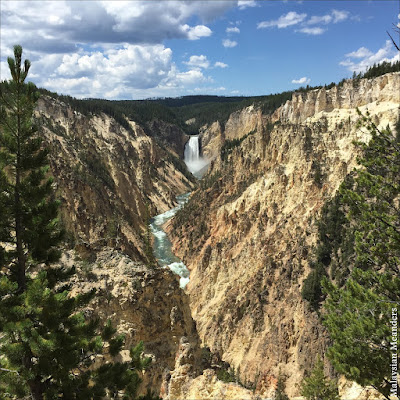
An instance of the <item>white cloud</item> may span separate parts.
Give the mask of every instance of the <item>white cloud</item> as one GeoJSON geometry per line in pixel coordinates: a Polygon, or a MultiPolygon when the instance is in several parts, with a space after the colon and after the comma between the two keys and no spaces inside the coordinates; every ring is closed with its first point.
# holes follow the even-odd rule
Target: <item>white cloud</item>
{"type": "Polygon", "coordinates": [[[24,56],[33,62],[29,77],[38,85],[57,91],[81,97],[131,98],[136,95],[141,98],[160,95],[180,95],[191,87],[211,80],[198,69],[210,67],[209,60],[192,58],[187,61],[187,71],[179,71],[173,60],[172,50],[161,44],[168,39],[199,40],[212,35],[212,30],[206,25],[229,9],[238,6],[237,0],[230,0],[218,2],[204,1],[101,1],[97,0],[78,2],[60,0],[56,1],[37,1],[10,0],[1,5],[1,55],[0,62],[2,78],[9,78],[5,58],[12,54],[12,44],[19,43],[24,47],[24,56]],[[200,20],[195,25],[192,20],[200,20]]]}
{"type": "Polygon", "coordinates": [[[223,68],[227,68],[228,66],[228,65],[222,62],[217,61],[214,65],[216,67],[223,68]]]}
{"type": "Polygon", "coordinates": [[[197,93],[201,92],[206,93],[214,93],[223,92],[227,89],[226,88],[222,86],[220,87],[197,87],[193,89],[193,92],[197,92],[197,93]]]}
{"type": "Polygon", "coordinates": [[[190,25],[185,24],[182,28],[187,34],[187,36],[189,40],[197,40],[201,38],[202,37],[207,37],[211,35],[212,33],[211,28],[210,30],[207,26],[201,25],[200,25],[193,27],[188,26],[190,25]]]}
{"type": "Polygon", "coordinates": [[[127,45],[120,49],[113,49],[103,53],[97,52],[90,54],[78,54],[64,55],[60,64],[55,70],[55,74],[44,81],[45,86],[57,90],[64,90],[70,81],[70,88],[77,96],[86,91],[87,95],[98,96],[113,87],[123,87],[139,89],[145,89],[157,87],[167,77],[172,67],[172,50],[161,45],[149,45],[145,46],[133,45],[127,45]],[[81,82],[82,90],[76,93],[76,82],[81,82]],[[103,82],[100,88],[96,86],[95,81],[103,82]],[[60,84],[60,89],[56,86],[60,84]]]}
{"type": "Polygon", "coordinates": [[[64,24],[64,20],[60,17],[56,15],[50,15],[49,17],[48,15],[47,21],[52,25],[60,25],[64,24]]]}
{"type": "Polygon", "coordinates": [[[301,28],[295,31],[311,35],[319,35],[325,32],[327,30],[319,26],[309,27],[311,25],[328,25],[328,24],[341,22],[349,18],[350,14],[348,11],[342,10],[337,10],[333,9],[329,14],[318,16],[312,16],[306,21],[307,15],[306,13],[300,14],[296,12],[292,11],[280,16],[277,20],[271,20],[258,23],[257,28],[260,29],[272,27],[285,28],[295,25],[300,25],[301,28]]]}
{"type": "Polygon", "coordinates": [[[207,65],[207,60],[205,56],[191,59],[193,65],[188,65],[189,71],[179,71],[172,59],[173,57],[172,50],[162,45],[124,45],[121,49],[115,49],[111,48],[103,53],[99,52],[87,53],[81,51],[76,53],[63,55],[46,55],[38,61],[32,64],[32,72],[31,77],[36,76],[35,82],[40,86],[62,93],[66,93],[80,98],[85,97],[104,97],[112,99],[125,98],[144,98],[156,96],[178,95],[194,86],[212,81],[201,72],[199,65],[207,65]]]}
{"type": "Polygon", "coordinates": [[[298,24],[303,21],[306,17],[308,15],[304,13],[300,14],[296,12],[291,11],[286,14],[279,17],[279,19],[275,20],[265,21],[258,23],[257,28],[260,29],[271,27],[286,28],[286,27],[298,24]]]}
{"type": "Polygon", "coordinates": [[[291,83],[296,84],[309,84],[311,80],[311,79],[306,77],[302,77],[302,78],[295,80],[297,79],[293,79],[291,82],[291,83]]]}
{"type": "Polygon", "coordinates": [[[240,10],[243,10],[250,7],[257,7],[258,5],[256,1],[254,0],[239,0],[238,2],[238,6],[240,10]]]}
{"type": "Polygon", "coordinates": [[[337,10],[333,9],[330,13],[320,16],[311,16],[308,20],[303,22],[303,27],[296,31],[303,33],[311,35],[319,35],[324,33],[327,29],[319,26],[313,27],[308,27],[311,25],[327,25],[332,23],[335,24],[343,21],[349,18],[350,14],[347,10],[337,10]]]}
{"type": "Polygon", "coordinates": [[[237,27],[228,27],[227,29],[226,27],[226,32],[229,33],[240,33],[240,29],[237,27]]]}
{"type": "Polygon", "coordinates": [[[357,58],[364,58],[372,56],[373,54],[370,50],[364,47],[361,47],[356,51],[346,54],[346,57],[357,58]]]}
{"type": "Polygon", "coordinates": [[[348,11],[344,10],[339,10],[333,9],[330,13],[325,15],[319,16],[313,16],[307,21],[306,22],[307,25],[324,24],[336,23],[341,22],[349,18],[350,14],[348,11]]]}
{"type": "Polygon", "coordinates": [[[232,48],[236,46],[237,46],[238,43],[236,41],[232,41],[228,39],[226,39],[222,41],[223,46],[226,48],[232,48]]]}
{"type": "Polygon", "coordinates": [[[322,16],[313,16],[306,22],[308,25],[321,24],[327,24],[333,21],[333,17],[330,15],[324,15],[322,16]]]}
{"type": "Polygon", "coordinates": [[[387,40],[384,46],[375,53],[364,47],[360,48],[356,51],[346,54],[347,59],[338,63],[347,68],[349,71],[358,73],[366,71],[369,67],[375,64],[379,64],[385,61],[393,62],[399,60],[399,54],[394,48],[390,40],[387,40]]]}
{"type": "Polygon", "coordinates": [[[56,90],[60,93],[73,93],[74,96],[79,97],[92,97],[88,94],[96,93],[95,86],[95,81],[92,80],[86,77],[74,78],[67,78],[57,77],[59,78],[48,79],[46,87],[52,90],[56,90]]]}
{"type": "Polygon", "coordinates": [[[349,17],[350,13],[348,11],[342,10],[334,10],[336,9],[332,10],[333,22],[336,23],[341,22],[345,20],[349,17]]]}
{"type": "Polygon", "coordinates": [[[211,79],[205,77],[201,71],[197,70],[191,70],[189,71],[183,72],[179,72],[168,81],[168,85],[177,86],[184,86],[184,87],[197,84],[203,82],[211,81],[211,79]]]}
{"type": "MultiPolygon", "coordinates": [[[[9,73],[9,68],[7,62],[3,61],[1,61],[0,64],[0,80],[7,80],[11,78],[10,71],[9,73]]],[[[30,76],[32,75],[31,73],[30,76]]]]}
{"type": "Polygon", "coordinates": [[[194,55],[192,56],[191,56],[188,62],[183,62],[186,64],[192,67],[197,68],[202,68],[206,69],[208,68],[210,64],[206,56],[204,55],[202,55],[198,56],[194,55]]]}
{"type": "Polygon", "coordinates": [[[327,30],[320,27],[304,27],[298,30],[298,31],[306,34],[313,35],[318,35],[322,34],[327,30]]]}
{"type": "Polygon", "coordinates": [[[213,20],[229,9],[237,5],[236,1],[209,2],[187,1],[162,1],[157,2],[139,1],[87,1],[83,2],[65,1],[24,1],[12,0],[2,3],[1,15],[2,27],[1,49],[6,48],[17,42],[31,50],[49,53],[53,53],[57,50],[62,53],[75,52],[75,43],[119,44],[123,43],[136,44],[160,44],[166,39],[184,39],[195,40],[212,35],[212,30],[204,22],[213,20]],[[204,23],[196,25],[189,24],[193,17],[198,17],[204,23]]]}

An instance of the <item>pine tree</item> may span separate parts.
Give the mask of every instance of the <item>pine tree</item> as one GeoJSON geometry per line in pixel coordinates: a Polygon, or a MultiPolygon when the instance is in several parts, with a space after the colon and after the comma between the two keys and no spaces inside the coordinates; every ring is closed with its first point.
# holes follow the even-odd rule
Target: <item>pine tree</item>
{"type": "MultiPolygon", "coordinates": [[[[371,135],[369,145],[358,143],[363,149],[363,156],[358,161],[363,168],[357,170],[353,186],[342,186],[343,200],[350,210],[347,217],[355,230],[356,265],[344,287],[340,288],[325,280],[324,289],[328,296],[324,306],[325,312],[324,323],[328,330],[333,343],[328,351],[328,355],[337,371],[344,374],[348,378],[364,386],[371,385],[388,399],[390,392],[390,366],[393,354],[397,355],[391,348],[392,337],[391,324],[392,309],[400,306],[400,207],[399,203],[400,189],[400,144],[389,128],[380,130],[366,117],[361,118],[371,135]]],[[[399,390],[393,394],[400,394],[399,390]]]]}
{"type": "Polygon", "coordinates": [[[54,198],[52,179],[48,177],[47,152],[31,120],[37,97],[35,85],[24,83],[31,65],[27,59],[22,66],[22,46],[14,46],[14,58],[7,59],[13,80],[1,83],[0,137],[0,331],[0,399],[22,399],[28,397],[36,400],[47,399],[101,399],[106,395],[116,399],[123,392],[125,398],[135,398],[141,373],[149,364],[151,360],[142,357],[143,343],[130,350],[131,362],[111,362],[118,355],[124,343],[124,336],[118,335],[109,322],[101,330],[99,321],[95,318],[87,320],[80,310],[95,296],[93,292],[74,297],[70,296],[65,280],[75,272],[71,269],[50,266],[59,258],[60,253],[57,247],[63,237],[57,218],[58,203],[54,198]],[[93,364],[102,356],[106,361],[99,366],[93,364]]]}
{"type": "Polygon", "coordinates": [[[48,263],[58,259],[59,253],[54,246],[60,241],[62,232],[57,228],[57,214],[58,202],[52,199],[52,178],[46,179],[48,168],[46,164],[47,149],[42,148],[41,139],[36,133],[36,128],[32,123],[33,109],[38,97],[36,88],[32,83],[24,84],[30,67],[30,62],[26,59],[22,68],[21,64],[22,48],[16,45],[14,49],[15,59],[9,57],[8,61],[12,80],[3,83],[0,94],[1,100],[0,117],[1,125],[0,148],[0,161],[1,171],[0,180],[2,191],[2,203],[6,210],[2,216],[0,240],[12,245],[7,251],[3,246],[3,254],[6,264],[18,285],[18,292],[26,290],[26,272],[32,262],[41,262],[48,263]]]}
{"type": "Polygon", "coordinates": [[[338,389],[336,383],[330,380],[325,376],[323,368],[323,362],[319,357],[316,364],[309,377],[305,378],[304,379],[301,385],[301,395],[305,397],[308,400],[339,400],[338,389]]]}
{"type": "Polygon", "coordinates": [[[276,400],[289,400],[289,398],[285,392],[285,383],[284,378],[280,372],[278,378],[277,382],[277,386],[273,399],[276,400]]]}

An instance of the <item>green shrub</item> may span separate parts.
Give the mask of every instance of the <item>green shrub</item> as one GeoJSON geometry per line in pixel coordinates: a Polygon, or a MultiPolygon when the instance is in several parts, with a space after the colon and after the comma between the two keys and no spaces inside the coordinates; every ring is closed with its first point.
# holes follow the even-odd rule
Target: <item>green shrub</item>
{"type": "Polygon", "coordinates": [[[236,381],[235,372],[233,368],[230,367],[226,369],[224,368],[223,368],[217,371],[217,378],[222,381],[227,383],[236,381]]]}
{"type": "Polygon", "coordinates": [[[302,298],[308,301],[313,309],[316,310],[319,308],[320,303],[323,299],[322,287],[321,283],[323,278],[326,274],[323,267],[319,264],[317,268],[312,270],[305,280],[304,280],[302,289],[301,294],[302,294],[302,298]]]}
{"type": "Polygon", "coordinates": [[[224,161],[226,161],[229,155],[233,150],[233,149],[237,147],[248,137],[256,133],[256,130],[254,130],[247,133],[247,134],[242,137],[238,139],[229,140],[225,140],[220,152],[221,158],[224,161]]]}
{"type": "Polygon", "coordinates": [[[311,167],[313,174],[313,180],[315,184],[318,188],[321,188],[323,183],[324,175],[322,172],[321,165],[319,161],[317,160],[313,160],[312,163],[311,167]]]}
{"type": "Polygon", "coordinates": [[[323,366],[323,362],[318,358],[317,362],[309,377],[304,379],[301,385],[301,395],[305,397],[308,400],[340,400],[338,393],[337,383],[324,376],[323,366]]]}
{"type": "Polygon", "coordinates": [[[285,392],[284,390],[285,388],[285,384],[284,377],[280,374],[279,373],[278,379],[276,391],[275,391],[273,399],[276,400],[289,400],[289,398],[285,392]]]}

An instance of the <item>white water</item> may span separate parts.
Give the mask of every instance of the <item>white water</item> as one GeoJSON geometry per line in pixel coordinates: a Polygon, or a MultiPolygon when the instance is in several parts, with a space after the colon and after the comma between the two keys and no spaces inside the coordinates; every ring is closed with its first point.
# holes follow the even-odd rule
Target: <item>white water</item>
{"type": "Polygon", "coordinates": [[[163,224],[173,217],[180,208],[185,204],[189,197],[189,193],[183,195],[177,196],[178,206],[152,218],[150,226],[154,239],[154,247],[153,245],[154,254],[158,262],[163,266],[168,267],[171,271],[180,276],[180,287],[184,289],[189,281],[189,271],[182,261],[174,255],[171,249],[172,245],[162,227],[163,224]]]}
{"type": "Polygon", "coordinates": [[[207,160],[200,155],[199,136],[191,136],[189,140],[186,144],[184,152],[184,160],[186,164],[189,171],[193,174],[199,178],[203,175],[205,171],[205,167],[209,164],[208,160],[207,160]]]}

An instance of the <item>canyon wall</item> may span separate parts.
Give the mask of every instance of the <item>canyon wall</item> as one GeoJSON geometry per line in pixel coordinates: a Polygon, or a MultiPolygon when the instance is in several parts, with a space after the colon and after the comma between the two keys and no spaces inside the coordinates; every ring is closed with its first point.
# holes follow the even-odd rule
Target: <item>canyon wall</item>
{"type": "MultiPolygon", "coordinates": [[[[146,356],[152,357],[152,363],[149,369],[144,374],[141,392],[146,393],[146,387],[150,387],[153,392],[159,394],[163,383],[170,381],[170,372],[175,368],[175,357],[179,350],[182,341],[190,345],[196,360],[201,360],[199,341],[195,324],[192,319],[187,297],[179,287],[179,280],[169,269],[158,267],[149,268],[141,262],[135,261],[121,252],[111,248],[106,247],[98,251],[92,261],[84,260],[73,250],[65,251],[60,261],[63,266],[75,267],[77,272],[71,280],[72,288],[72,295],[96,290],[96,296],[83,311],[87,317],[97,316],[104,323],[110,319],[117,332],[125,336],[125,345],[121,355],[123,361],[129,360],[129,349],[140,341],[144,342],[146,356]]],[[[191,373],[199,375],[198,369],[202,366],[192,362],[191,373]]]]}
{"type": "MultiPolygon", "coordinates": [[[[202,342],[234,367],[242,382],[253,382],[256,386],[256,393],[267,396],[273,393],[279,373],[286,379],[286,390],[290,397],[298,395],[298,384],[313,365],[319,353],[323,355],[328,344],[328,337],[317,315],[301,297],[302,282],[310,271],[309,262],[316,240],[316,220],[325,201],[331,198],[345,177],[356,165],[357,150],[353,144],[353,140],[369,140],[366,130],[357,126],[357,106],[364,115],[368,111],[376,124],[384,127],[388,124],[393,127],[399,116],[400,73],[391,73],[370,80],[346,81],[341,87],[325,88],[294,94],[293,98],[270,115],[263,115],[255,105],[232,114],[225,126],[216,123],[203,127],[201,134],[204,154],[213,159],[210,171],[183,210],[177,214],[169,230],[175,250],[191,271],[190,280],[187,291],[193,316],[202,342]]],[[[325,361],[326,373],[332,373],[329,363],[325,361]]]]}

